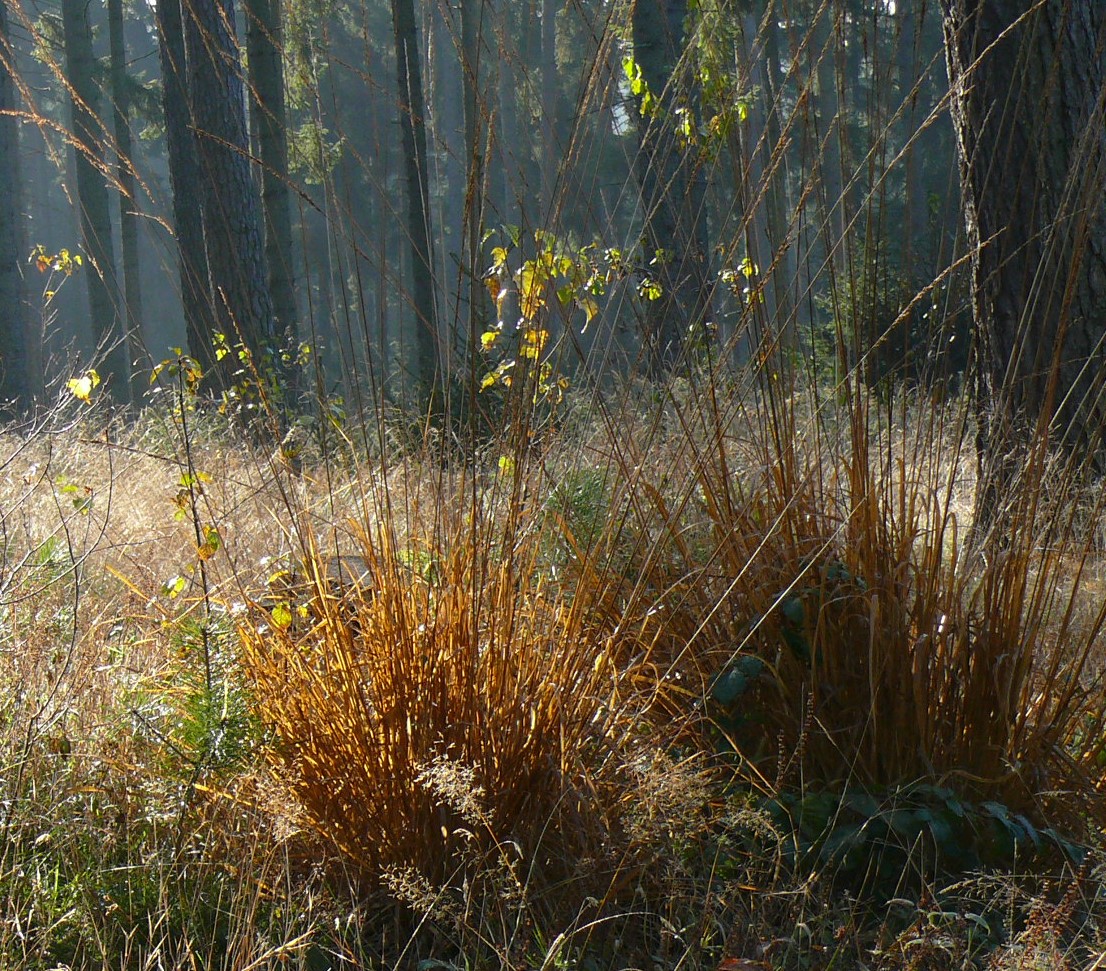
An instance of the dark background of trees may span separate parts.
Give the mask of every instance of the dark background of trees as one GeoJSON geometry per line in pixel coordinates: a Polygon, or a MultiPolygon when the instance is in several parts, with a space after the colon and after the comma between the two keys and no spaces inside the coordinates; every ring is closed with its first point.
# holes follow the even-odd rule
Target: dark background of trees
{"type": "MultiPolygon", "coordinates": [[[[1080,74],[1075,60],[1101,55],[1101,16],[1087,2],[1048,0],[1032,23],[1010,34],[993,70],[986,45],[1025,12],[999,0],[792,0],[391,0],[157,0],[8,0],[0,26],[0,292],[4,296],[3,396],[26,405],[94,361],[119,402],[143,395],[150,366],[184,347],[202,364],[215,394],[234,385],[244,357],[217,353],[212,342],[247,350],[253,367],[269,367],[291,400],[300,391],[289,364],[300,341],[313,347],[312,389],[362,410],[393,400],[421,404],[487,371],[479,336],[497,321],[485,280],[496,246],[510,250],[500,282],[549,243],[609,271],[589,321],[580,300],[546,300],[541,324],[553,337],[545,351],[580,383],[638,371],[655,374],[703,360],[758,363],[835,382],[855,373],[875,386],[893,379],[944,389],[957,387],[972,347],[971,314],[986,322],[991,303],[978,297],[1010,263],[979,232],[1000,176],[1035,156],[1016,140],[1054,121],[1055,136],[1075,141],[1101,110],[1100,73],[1080,74]],[[998,75],[1029,49],[1039,53],[997,135],[979,121],[1013,84],[998,75]],[[26,261],[36,244],[83,253],[86,267],[64,286],[26,261]],[[958,168],[957,137],[990,161],[958,168]],[[981,83],[949,90],[948,62],[981,83]],[[1085,92],[1080,106],[1065,114],[1073,86],[1085,92]]],[[[1101,171],[1096,147],[1083,144],[1079,154],[1028,174],[1053,186],[1044,206],[1083,211],[1066,195],[1072,165],[1084,165],[1083,199],[1101,171]]],[[[995,396],[1011,351],[986,329],[985,366],[979,399],[995,396]]],[[[1060,278],[1076,274],[1088,239],[1097,239],[1097,216],[1060,244],[1060,278]]],[[[1043,246],[1028,256],[1037,270],[1058,251],[1043,246]]],[[[984,236],[1025,215],[1014,205],[984,236]]],[[[1086,402],[1071,411],[1085,422],[1096,406],[1086,402]]],[[[1093,332],[1078,353],[1096,354],[1093,332]]],[[[1007,231],[1007,252],[1024,252],[1007,231]]]]}

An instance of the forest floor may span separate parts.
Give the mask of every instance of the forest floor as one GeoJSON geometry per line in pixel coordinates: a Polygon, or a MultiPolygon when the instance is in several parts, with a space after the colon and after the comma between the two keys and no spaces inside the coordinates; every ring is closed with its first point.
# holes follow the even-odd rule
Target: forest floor
{"type": "Polygon", "coordinates": [[[333,968],[830,969],[1106,968],[1104,872],[1106,537],[1100,496],[1052,456],[1030,455],[987,537],[969,537],[976,471],[962,404],[922,400],[822,399],[714,385],[562,403],[510,434],[412,432],[399,421],[359,431],[333,423],[272,451],[247,442],[223,419],[192,404],[119,420],[72,400],[37,425],[0,436],[0,966],[11,968],[333,968]]]}

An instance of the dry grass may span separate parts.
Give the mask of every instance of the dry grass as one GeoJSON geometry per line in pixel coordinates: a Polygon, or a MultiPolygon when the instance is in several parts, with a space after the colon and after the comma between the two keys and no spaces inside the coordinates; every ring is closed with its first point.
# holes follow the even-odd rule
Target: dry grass
{"type": "Polygon", "coordinates": [[[451,961],[502,967],[592,960],[618,967],[711,966],[737,956],[775,967],[825,967],[849,954],[880,967],[1030,966],[1094,960],[1102,908],[1088,863],[1073,899],[1039,884],[1010,897],[1013,876],[957,883],[934,830],[895,831],[901,813],[930,811],[902,786],[923,781],[976,807],[958,838],[981,859],[1025,865],[988,847],[1002,811],[1097,846],[1103,747],[1099,509],[1064,468],[1031,469],[1010,496],[1006,532],[968,546],[973,477],[958,413],[896,401],[894,421],[863,397],[833,406],[801,394],[784,400],[741,383],[673,390],[649,415],[637,394],[590,409],[536,443],[503,446],[465,463],[441,462],[432,448],[292,472],[200,425],[184,440],[152,415],[133,426],[56,424],[25,440],[5,439],[3,633],[5,895],[0,950],[9,966],[214,966],[336,966],[451,961]],[[287,566],[307,577],[301,612],[285,625],[261,606],[268,576],[287,566]],[[336,590],[327,577],[335,555],[358,555],[372,567],[373,583],[336,590]],[[825,852],[829,833],[846,830],[875,862],[857,879],[851,858],[825,852]],[[904,874],[900,887],[885,884],[883,854],[904,874]],[[199,555],[206,526],[218,528],[218,547],[199,555]]]}

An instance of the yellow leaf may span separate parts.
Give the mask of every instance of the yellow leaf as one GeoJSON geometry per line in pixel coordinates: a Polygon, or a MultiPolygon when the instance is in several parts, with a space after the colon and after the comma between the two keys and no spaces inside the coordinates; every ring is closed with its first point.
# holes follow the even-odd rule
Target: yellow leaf
{"type": "Polygon", "coordinates": [[[278,603],[271,609],[271,615],[274,625],[282,630],[286,630],[291,626],[293,619],[293,615],[287,603],[278,603]]]}
{"type": "Polygon", "coordinates": [[[217,529],[213,526],[206,526],[203,531],[204,535],[204,543],[198,547],[197,554],[200,560],[205,561],[211,559],[217,552],[221,546],[221,538],[217,529]]]}
{"type": "Polygon", "coordinates": [[[546,305],[543,297],[544,283],[544,276],[538,272],[533,264],[527,264],[519,271],[519,286],[520,312],[523,318],[530,320],[534,318],[539,310],[546,305]]]}
{"type": "Polygon", "coordinates": [[[495,345],[499,335],[497,331],[486,331],[481,336],[481,345],[484,350],[490,350],[495,345]]]}
{"type": "Polygon", "coordinates": [[[78,378],[69,379],[67,386],[73,396],[87,404],[91,404],[91,395],[93,391],[100,383],[99,374],[94,370],[90,370],[78,378]]]}
{"type": "Polygon", "coordinates": [[[535,360],[539,357],[547,342],[549,335],[549,331],[539,328],[527,328],[522,335],[522,343],[518,354],[525,359],[535,360]]]}
{"type": "Polygon", "coordinates": [[[482,380],[480,390],[482,391],[495,385],[497,381],[497,376],[496,372],[489,372],[482,380]]]}
{"type": "Polygon", "coordinates": [[[596,301],[589,297],[581,297],[577,299],[578,305],[584,310],[586,317],[585,328],[589,325],[598,312],[599,307],[596,301]]]}
{"type": "Polygon", "coordinates": [[[484,276],[483,281],[493,301],[498,301],[502,289],[499,277],[496,273],[492,272],[484,276]]]}

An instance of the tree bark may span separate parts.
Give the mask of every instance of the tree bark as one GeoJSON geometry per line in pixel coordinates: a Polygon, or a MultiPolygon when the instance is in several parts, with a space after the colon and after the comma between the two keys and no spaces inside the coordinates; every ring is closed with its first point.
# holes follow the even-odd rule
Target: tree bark
{"type": "Polygon", "coordinates": [[[167,150],[182,302],[189,349],[205,373],[217,381],[219,377],[212,342],[216,326],[204,238],[199,163],[192,128],[187,93],[187,68],[183,24],[180,0],[157,0],[155,11],[159,40],[167,150]]]}
{"type": "Polygon", "coordinates": [[[256,126],[261,167],[262,203],[265,226],[265,255],[277,334],[282,340],[290,341],[296,338],[298,322],[295,294],[291,204],[289,192],[287,122],[282,54],[282,18],[279,0],[246,0],[247,30],[251,103],[256,126]]]}
{"type": "MultiPolygon", "coordinates": [[[[251,175],[241,67],[237,44],[233,0],[187,0],[189,13],[185,26],[189,97],[200,173],[205,243],[217,324],[229,345],[243,345],[261,376],[279,376],[280,365],[275,320],[264,257],[262,223],[255,188],[251,175]]],[[[234,371],[240,365],[235,354],[227,354],[220,363],[225,370],[234,371]]],[[[224,380],[235,383],[233,374],[224,374],[224,380]]]]}
{"type": "MultiPolygon", "coordinates": [[[[132,363],[149,358],[142,335],[143,320],[138,239],[138,204],[132,157],[132,142],[129,121],[130,110],[123,31],[123,15],[122,0],[108,0],[111,93],[113,100],[113,126],[115,134],[117,161],[116,171],[119,192],[120,234],[124,277],[123,316],[127,337],[128,358],[132,363]]],[[[131,396],[135,401],[141,398],[145,384],[137,368],[132,368],[131,396]]]]}
{"type": "Polygon", "coordinates": [[[26,257],[22,218],[20,212],[22,188],[19,142],[19,121],[12,113],[18,109],[18,96],[13,74],[13,53],[9,40],[7,5],[0,3],[0,170],[5,176],[0,182],[0,305],[3,309],[0,319],[0,413],[11,415],[30,407],[38,382],[32,373],[23,278],[21,270],[26,257]]]}
{"type": "Polygon", "coordinates": [[[647,277],[661,289],[658,298],[646,300],[642,324],[646,367],[655,378],[672,369],[682,357],[687,334],[696,332],[710,313],[703,177],[693,137],[698,126],[698,106],[693,82],[680,80],[686,46],[684,27],[688,9],[687,0],[636,0],[632,21],[634,57],[653,102],[639,118],[639,150],[634,164],[644,215],[643,243],[647,277]],[[679,133],[685,118],[690,125],[693,138],[689,142],[679,133]]]}
{"type": "Polygon", "coordinates": [[[412,305],[416,318],[414,322],[415,381],[419,400],[424,404],[433,398],[442,378],[431,244],[427,147],[425,122],[426,104],[423,91],[419,49],[413,0],[392,0],[393,30],[397,63],[400,123],[406,187],[407,227],[411,263],[412,305]]]}
{"type": "Polygon", "coordinates": [[[482,86],[481,51],[485,0],[461,0],[461,54],[463,81],[464,141],[467,185],[464,212],[464,238],[462,250],[462,272],[464,276],[464,292],[467,305],[467,350],[471,356],[479,346],[485,316],[482,306],[484,291],[482,281],[481,237],[484,209],[484,156],[485,142],[482,122],[486,120],[486,99],[482,86]]]}
{"type": "Polygon", "coordinates": [[[1106,39],[1106,7],[1094,0],[1049,0],[1026,13],[1022,0],[943,0],[947,57],[960,159],[967,237],[973,253],[973,302],[977,355],[975,389],[984,517],[989,516],[1030,443],[1045,438],[1101,457],[1106,359],[1102,345],[1106,315],[1106,214],[1101,193],[1106,177],[1103,50],[1106,39]]]}
{"type": "Polygon", "coordinates": [[[86,0],[62,0],[61,8],[67,79],[69,88],[76,185],[83,248],[89,263],[85,275],[93,331],[98,347],[98,369],[111,395],[117,402],[126,403],[130,398],[130,364],[128,360],[126,336],[121,323],[114,293],[116,276],[108,193],[102,174],[95,162],[104,155],[103,128],[96,115],[97,93],[93,78],[94,61],[91,30],[86,0]]]}

